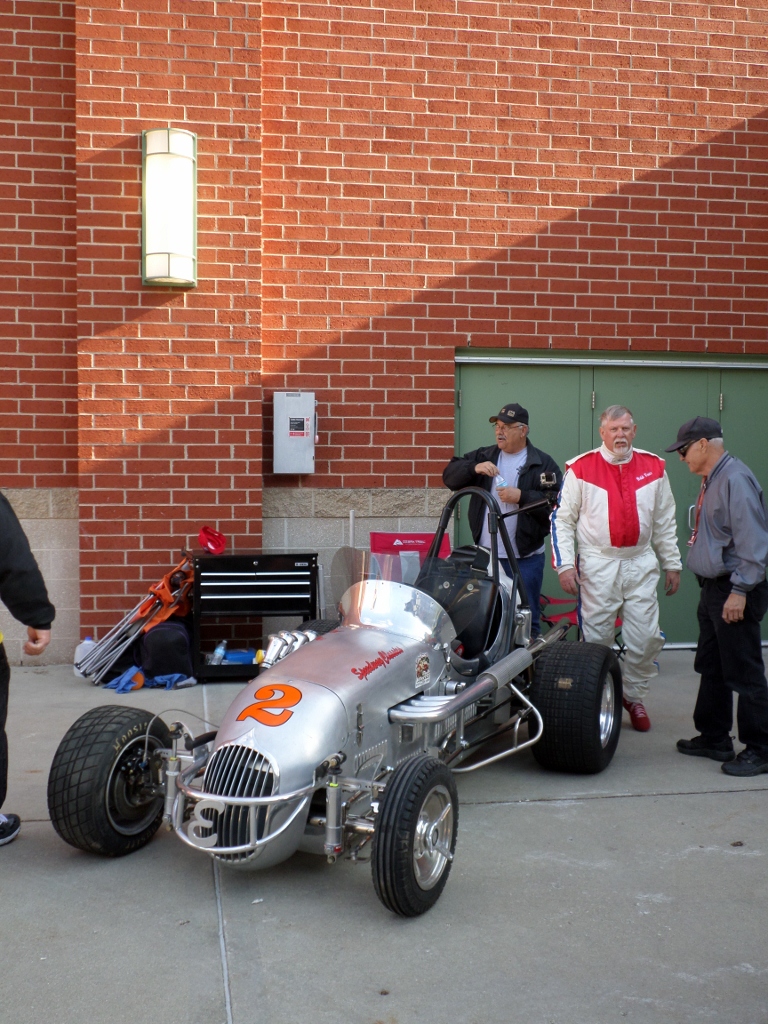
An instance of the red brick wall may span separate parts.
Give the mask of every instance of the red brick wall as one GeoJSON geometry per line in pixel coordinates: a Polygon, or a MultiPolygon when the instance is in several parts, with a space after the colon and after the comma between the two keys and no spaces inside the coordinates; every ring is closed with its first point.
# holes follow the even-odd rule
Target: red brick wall
{"type": "Polygon", "coordinates": [[[108,625],[178,558],[182,545],[195,543],[199,527],[207,522],[226,533],[235,547],[260,547],[261,399],[259,369],[260,228],[260,3],[216,0],[99,0],[78,6],[77,67],[79,407],[82,611],[83,628],[108,625]],[[183,127],[198,134],[198,287],[191,290],[142,287],[140,277],[141,129],[167,125],[183,127]]]}
{"type": "Polygon", "coordinates": [[[266,393],[285,388],[314,388],[320,400],[321,443],[313,486],[420,486],[439,483],[439,468],[453,450],[453,353],[456,346],[768,352],[765,274],[768,267],[768,119],[768,13],[756,5],[621,0],[576,4],[495,3],[478,0],[282,3],[264,1],[264,380],[266,393]]]}
{"type": "Polygon", "coordinates": [[[74,4],[5,0],[0,6],[0,485],[11,488],[54,488],[76,486],[76,330],[75,269],[74,4]]]}
{"type": "MultiPolygon", "coordinates": [[[[755,4],[604,0],[577,6],[450,0],[391,0],[355,3],[199,0],[101,0],[77,5],[77,112],[72,126],[72,4],[0,2],[0,73],[4,86],[0,226],[2,481],[5,486],[62,486],[73,483],[71,398],[75,327],[79,336],[79,422],[84,628],[110,624],[207,521],[243,547],[260,544],[261,430],[260,358],[263,353],[266,390],[314,388],[320,401],[319,472],[300,481],[310,487],[419,487],[436,485],[453,437],[453,360],[455,347],[668,350],[759,353],[768,350],[764,279],[768,263],[768,15],[755,4]],[[156,290],[140,284],[140,132],[165,123],[192,129],[199,138],[199,286],[193,290],[156,290]],[[77,132],[77,309],[72,262],[73,126],[77,132]]],[[[266,477],[270,485],[297,484],[296,477],[266,477]]]]}

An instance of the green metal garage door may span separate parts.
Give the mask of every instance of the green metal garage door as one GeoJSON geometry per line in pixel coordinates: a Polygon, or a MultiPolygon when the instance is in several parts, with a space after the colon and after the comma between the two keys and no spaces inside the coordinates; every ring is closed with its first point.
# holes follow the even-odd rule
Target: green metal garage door
{"type": "MultiPolygon", "coordinates": [[[[457,354],[456,452],[461,453],[495,441],[488,417],[508,402],[517,401],[530,411],[530,440],[563,466],[567,459],[599,445],[599,413],[610,404],[623,404],[632,409],[638,428],[636,446],[660,454],[673,441],[682,422],[699,414],[714,417],[723,424],[726,447],[750,466],[764,487],[768,488],[768,466],[766,397],[768,363],[730,361],[710,364],[700,360],[629,358],[611,359],[548,357],[540,353],[520,354],[468,353],[457,354]]],[[[684,572],[680,592],[668,599],[660,588],[661,622],[669,643],[694,643],[697,635],[695,611],[699,589],[691,573],[684,572]]],[[[676,502],[679,544],[685,561],[689,507],[695,503],[701,481],[675,456],[667,457],[667,469],[676,502]]],[[[548,557],[543,592],[563,597],[548,557]]],[[[469,540],[466,521],[457,523],[461,542],[469,540]]],[[[764,635],[768,638],[768,623],[764,623],[764,635]]]]}

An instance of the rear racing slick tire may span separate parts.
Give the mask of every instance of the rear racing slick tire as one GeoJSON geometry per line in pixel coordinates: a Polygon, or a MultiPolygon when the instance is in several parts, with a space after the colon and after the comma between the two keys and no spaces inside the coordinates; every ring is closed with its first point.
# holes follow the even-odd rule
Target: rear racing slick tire
{"type": "Polygon", "coordinates": [[[318,619],[302,622],[298,629],[303,632],[308,630],[312,630],[319,635],[327,634],[341,625],[341,619],[318,619]]]}
{"type": "Polygon", "coordinates": [[[152,781],[150,766],[144,762],[145,743],[148,761],[155,750],[172,745],[170,735],[164,723],[150,712],[118,706],[102,706],[90,710],[74,723],[62,739],[52,762],[48,782],[48,808],[53,826],[62,839],[78,849],[107,856],[121,856],[141,848],[151,840],[161,823],[164,798],[149,790],[152,781]]]}
{"type": "Polygon", "coordinates": [[[401,917],[415,917],[429,910],[437,901],[448,879],[456,842],[458,819],[458,800],[455,782],[449,769],[435,758],[424,754],[409,759],[397,767],[387,782],[376,820],[371,856],[374,889],[385,907],[401,917]]]}
{"type": "Polygon", "coordinates": [[[612,649],[598,644],[563,641],[555,644],[537,659],[533,686],[528,696],[541,715],[544,723],[542,738],[531,749],[538,763],[547,769],[580,774],[600,773],[610,764],[617,746],[621,729],[622,697],[621,668],[612,649]]]}

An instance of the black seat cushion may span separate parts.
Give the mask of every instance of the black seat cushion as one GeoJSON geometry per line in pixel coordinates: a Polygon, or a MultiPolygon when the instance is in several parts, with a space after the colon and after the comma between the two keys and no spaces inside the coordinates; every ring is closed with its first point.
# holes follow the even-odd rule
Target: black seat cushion
{"type": "Polygon", "coordinates": [[[444,608],[450,617],[457,635],[457,639],[463,647],[463,657],[467,659],[476,657],[487,648],[497,602],[498,588],[490,578],[465,560],[458,563],[428,558],[415,584],[418,589],[432,597],[444,608]]]}

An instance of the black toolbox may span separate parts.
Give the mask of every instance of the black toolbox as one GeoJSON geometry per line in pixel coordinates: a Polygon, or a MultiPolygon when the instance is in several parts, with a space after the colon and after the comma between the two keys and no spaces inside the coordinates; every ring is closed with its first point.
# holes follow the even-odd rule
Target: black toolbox
{"type": "Polygon", "coordinates": [[[219,555],[203,554],[193,556],[194,576],[193,603],[193,663],[194,673],[199,682],[246,680],[257,675],[257,666],[252,664],[212,665],[205,663],[205,656],[201,650],[201,626],[204,621],[218,617],[228,619],[279,616],[300,616],[304,621],[317,618],[318,588],[317,554],[269,554],[253,551],[219,555]]]}

